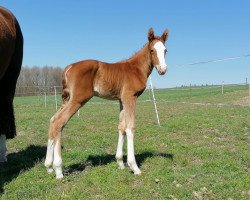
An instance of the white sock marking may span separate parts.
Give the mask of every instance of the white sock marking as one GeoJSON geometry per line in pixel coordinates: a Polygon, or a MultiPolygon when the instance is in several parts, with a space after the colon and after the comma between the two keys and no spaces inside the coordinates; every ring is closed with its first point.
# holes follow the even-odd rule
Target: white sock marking
{"type": "Polygon", "coordinates": [[[60,154],[59,151],[61,151],[61,146],[59,145],[59,141],[57,140],[55,144],[54,151],[54,156],[53,167],[55,171],[56,175],[56,178],[59,179],[63,178],[62,169],[62,159],[60,154]]]}
{"type": "Polygon", "coordinates": [[[135,160],[134,149],[134,135],[132,131],[130,130],[132,129],[126,129],[127,141],[127,162],[129,166],[132,170],[134,173],[135,174],[141,174],[141,172],[137,165],[135,160]]]}
{"type": "Polygon", "coordinates": [[[123,151],[124,135],[120,130],[119,133],[118,144],[117,148],[116,157],[118,165],[120,169],[124,169],[125,167],[124,168],[123,157],[123,151]]]}
{"type": "Polygon", "coordinates": [[[53,171],[52,167],[54,156],[54,140],[49,139],[48,141],[47,148],[47,152],[45,161],[45,165],[47,168],[48,173],[51,173],[53,171]]]}
{"type": "Polygon", "coordinates": [[[0,162],[7,162],[6,151],[6,136],[4,135],[0,135],[0,162]]]}

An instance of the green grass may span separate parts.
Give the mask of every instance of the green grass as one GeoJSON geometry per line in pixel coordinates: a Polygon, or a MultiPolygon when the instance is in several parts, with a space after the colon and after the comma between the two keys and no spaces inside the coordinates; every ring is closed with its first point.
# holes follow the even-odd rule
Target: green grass
{"type": "MultiPolygon", "coordinates": [[[[12,140],[8,140],[8,163],[0,169],[0,199],[153,199],[241,199],[249,199],[250,181],[250,152],[249,148],[250,130],[250,106],[206,106],[191,104],[195,102],[232,104],[248,97],[248,89],[243,86],[233,86],[225,88],[225,92],[222,96],[220,88],[213,88],[193,89],[191,96],[189,90],[174,89],[155,90],[161,123],[161,127],[157,126],[152,102],[139,101],[137,105],[136,118],[137,126],[135,140],[136,159],[142,171],[142,176],[134,176],[127,166],[125,170],[119,170],[114,159],[118,136],[117,130],[119,110],[119,106],[113,102],[95,98],[81,109],[79,118],[75,115],[64,129],[62,138],[63,142],[64,180],[56,180],[54,174],[47,174],[43,164],[46,152],[47,133],[49,120],[55,111],[53,95],[48,97],[47,107],[45,109],[43,97],[16,97],[15,102],[15,108],[18,136],[12,140]],[[159,179],[158,183],[154,179],[159,179]]],[[[144,100],[150,98],[147,92],[138,100],[144,100]]]]}

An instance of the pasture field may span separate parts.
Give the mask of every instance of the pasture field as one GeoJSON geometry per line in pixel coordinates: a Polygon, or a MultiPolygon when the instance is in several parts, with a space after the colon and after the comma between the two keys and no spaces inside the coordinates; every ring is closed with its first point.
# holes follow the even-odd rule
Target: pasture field
{"type": "MultiPolygon", "coordinates": [[[[250,199],[250,99],[247,86],[231,86],[225,88],[223,96],[220,87],[204,88],[193,88],[191,92],[181,88],[172,90],[168,89],[156,90],[156,96],[161,125],[157,127],[152,101],[142,101],[148,99],[147,92],[139,99],[136,112],[136,127],[135,144],[136,160],[142,171],[142,176],[134,176],[127,166],[123,171],[117,168],[115,158],[118,136],[117,124],[118,126],[119,105],[111,101],[102,100],[95,98],[81,109],[79,117],[75,115],[69,122],[65,128],[62,136],[63,146],[64,176],[63,180],[56,180],[54,174],[47,174],[44,164],[44,160],[46,152],[47,135],[49,120],[55,111],[52,97],[45,109],[42,97],[15,97],[15,110],[18,136],[14,139],[7,142],[8,150],[8,164],[2,165],[0,169],[0,199],[125,199],[241,199],[250,199]]],[[[126,153],[126,144],[124,150],[126,153]]]]}

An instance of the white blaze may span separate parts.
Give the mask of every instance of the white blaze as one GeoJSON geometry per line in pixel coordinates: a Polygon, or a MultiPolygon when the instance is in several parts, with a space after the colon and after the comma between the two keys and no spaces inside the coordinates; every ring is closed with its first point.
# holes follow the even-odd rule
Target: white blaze
{"type": "MultiPolygon", "coordinates": [[[[161,41],[156,42],[154,45],[155,50],[156,48],[157,55],[159,62],[160,67],[159,65],[159,67],[162,70],[160,71],[165,71],[167,66],[165,60],[165,49],[166,49],[164,45],[161,41]]],[[[156,66],[157,68],[158,68],[158,66],[156,66]]]]}

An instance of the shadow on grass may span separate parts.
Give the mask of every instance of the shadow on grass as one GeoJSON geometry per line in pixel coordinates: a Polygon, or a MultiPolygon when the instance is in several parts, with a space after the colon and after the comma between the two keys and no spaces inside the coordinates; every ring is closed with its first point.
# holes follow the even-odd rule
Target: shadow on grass
{"type": "Polygon", "coordinates": [[[35,166],[37,162],[40,162],[42,158],[44,158],[46,150],[46,146],[39,146],[31,145],[24,150],[23,150],[16,153],[12,153],[7,156],[8,162],[3,164],[2,162],[0,165],[0,195],[3,194],[4,190],[4,185],[10,182],[15,178],[22,172],[28,170],[34,166],[35,166]]]}
{"type": "MultiPolygon", "coordinates": [[[[73,173],[79,173],[83,171],[88,167],[92,167],[106,165],[112,162],[116,162],[114,154],[108,154],[104,155],[90,155],[87,160],[76,164],[71,165],[64,170],[64,174],[67,175],[69,175],[73,173]]],[[[161,153],[149,152],[145,152],[143,153],[135,155],[138,166],[139,167],[141,167],[146,159],[148,158],[155,157],[162,157],[168,159],[173,160],[173,155],[171,154],[161,153]]],[[[124,156],[124,162],[126,162],[127,158],[127,156],[124,156]]]]}

